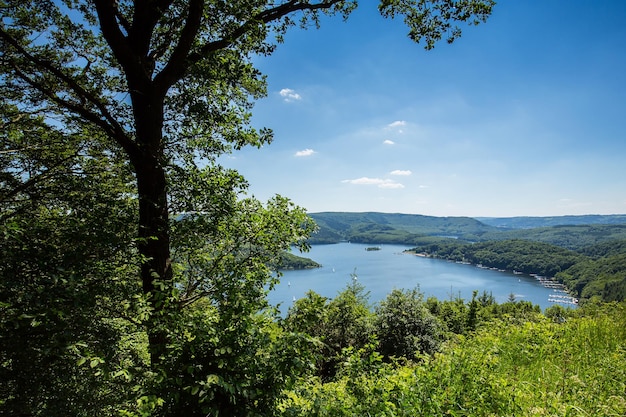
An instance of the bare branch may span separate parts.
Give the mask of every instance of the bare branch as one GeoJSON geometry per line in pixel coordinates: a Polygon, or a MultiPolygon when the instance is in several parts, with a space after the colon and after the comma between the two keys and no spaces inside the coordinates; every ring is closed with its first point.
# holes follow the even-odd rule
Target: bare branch
{"type": "Polygon", "coordinates": [[[115,16],[116,18],[119,22],[121,26],[127,34],[130,32],[131,28],[131,24],[121,12],[117,7],[115,10],[115,16]]]}

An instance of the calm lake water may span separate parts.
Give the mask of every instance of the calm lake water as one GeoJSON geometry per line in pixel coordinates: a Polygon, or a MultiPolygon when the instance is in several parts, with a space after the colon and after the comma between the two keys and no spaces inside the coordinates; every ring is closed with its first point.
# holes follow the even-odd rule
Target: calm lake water
{"type": "Polygon", "coordinates": [[[510,293],[515,294],[516,300],[526,300],[539,305],[543,309],[555,304],[549,301],[549,296],[555,294],[554,290],[543,287],[535,278],[528,275],[515,275],[510,272],[503,272],[403,253],[410,246],[392,245],[382,245],[378,251],[365,251],[373,245],[349,243],[326,245],[314,245],[310,251],[302,255],[322,264],[321,268],[305,270],[285,271],[280,283],[269,295],[269,299],[272,304],[281,304],[281,310],[284,314],[294,300],[303,297],[308,290],[312,290],[326,297],[333,298],[349,284],[352,272],[356,272],[357,279],[370,293],[370,302],[375,303],[385,298],[392,289],[410,289],[419,287],[426,297],[434,296],[441,300],[459,297],[469,301],[474,290],[491,292],[498,303],[507,302],[510,293]]]}

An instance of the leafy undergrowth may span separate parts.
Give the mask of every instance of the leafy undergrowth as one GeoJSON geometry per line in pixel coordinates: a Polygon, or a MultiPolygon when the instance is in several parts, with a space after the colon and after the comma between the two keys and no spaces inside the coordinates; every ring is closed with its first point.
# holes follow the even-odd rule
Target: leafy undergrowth
{"type": "Polygon", "coordinates": [[[385,363],[380,355],[367,347],[349,355],[334,381],[322,382],[318,377],[307,377],[288,392],[280,405],[281,414],[287,416],[583,416],[626,416],[626,306],[622,303],[584,309],[557,320],[542,316],[535,320],[521,323],[500,319],[486,323],[469,336],[458,336],[438,353],[432,356],[422,356],[411,362],[385,363]]]}

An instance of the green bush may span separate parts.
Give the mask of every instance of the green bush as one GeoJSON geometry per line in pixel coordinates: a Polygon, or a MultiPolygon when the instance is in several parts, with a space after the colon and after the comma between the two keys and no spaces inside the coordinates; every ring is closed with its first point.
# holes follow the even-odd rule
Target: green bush
{"type": "Polygon", "coordinates": [[[387,358],[400,357],[411,359],[421,353],[431,354],[439,350],[443,337],[443,324],[427,309],[423,300],[423,295],[417,290],[400,290],[394,289],[380,304],[376,309],[375,331],[379,341],[379,352],[387,358]]]}

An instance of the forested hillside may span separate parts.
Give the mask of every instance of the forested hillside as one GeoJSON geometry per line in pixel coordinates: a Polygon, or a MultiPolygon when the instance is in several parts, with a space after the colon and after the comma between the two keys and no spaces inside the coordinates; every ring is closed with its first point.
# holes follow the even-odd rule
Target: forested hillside
{"type": "MultiPolygon", "coordinates": [[[[309,214],[319,226],[319,231],[310,240],[310,244],[334,243],[344,240],[363,243],[381,243],[416,244],[425,236],[450,237],[469,242],[520,239],[548,243],[575,250],[605,242],[626,239],[626,223],[618,223],[624,216],[606,216],[590,217],[596,221],[592,224],[567,225],[571,216],[547,218],[536,218],[536,223],[555,223],[556,226],[531,228],[505,228],[488,225],[467,217],[439,217],[403,214],[327,212],[309,214]]],[[[588,216],[575,216],[581,221],[588,216]]]]}
{"type": "Polygon", "coordinates": [[[587,258],[580,261],[571,267],[557,274],[556,277],[566,285],[583,299],[588,299],[595,296],[599,297],[605,301],[621,301],[626,300],[626,252],[614,255],[609,255],[596,259],[591,259],[587,258]]]}
{"type": "Polygon", "coordinates": [[[471,244],[452,241],[416,246],[415,251],[424,252],[433,256],[456,261],[468,262],[510,271],[517,271],[529,274],[538,274],[543,276],[554,277],[558,272],[563,271],[582,260],[584,256],[572,251],[553,245],[543,243],[520,240],[508,240],[504,241],[494,241],[471,244]]]}
{"type": "Polygon", "coordinates": [[[489,232],[482,235],[480,240],[497,240],[520,239],[547,243],[574,250],[582,250],[587,247],[597,245],[603,243],[609,243],[618,240],[626,240],[626,224],[617,224],[613,225],[592,225],[562,226],[544,227],[532,229],[522,229],[493,232],[489,232]]]}
{"type": "Polygon", "coordinates": [[[594,297],[607,301],[619,301],[626,300],[626,240],[600,244],[582,249],[580,252],[574,251],[550,244],[525,240],[507,240],[471,243],[464,242],[453,239],[430,239],[426,238],[412,250],[433,257],[482,265],[507,270],[540,275],[553,278],[566,285],[570,292],[583,302],[594,297]]]}
{"type": "Polygon", "coordinates": [[[288,252],[283,252],[280,258],[276,264],[272,265],[273,268],[281,270],[304,269],[319,268],[321,265],[314,261],[309,258],[298,256],[288,252]]]}
{"type": "Polygon", "coordinates": [[[365,243],[412,243],[421,236],[445,236],[462,237],[468,240],[477,239],[487,232],[498,232],[497,228],[489,226],[469,217],[439,217],[407,214],[366,212],[365,213],[331,212],[309,214],[320,227],[319,232],[311,238],[310,242],[314,244],[323,243],[333,243],[343,240],[365,243]]]}

